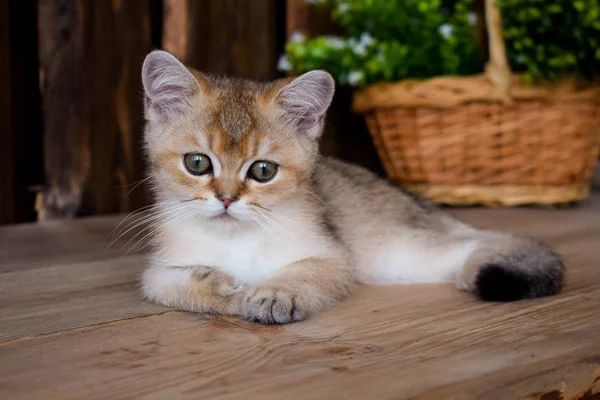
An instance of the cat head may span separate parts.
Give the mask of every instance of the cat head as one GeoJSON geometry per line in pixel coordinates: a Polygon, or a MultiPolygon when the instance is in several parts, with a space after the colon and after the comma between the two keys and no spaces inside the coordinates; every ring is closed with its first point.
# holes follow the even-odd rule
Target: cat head
{"type": "Polygon", "coordinates": [[[142,70],[142,79],[145,92],[145,113],[147,121],[145,139],[154,191],[159,203],[170,204],[185,203],[194,215],[214,221],[252,221],[261,210],[269,210],[291,199],[306,195],[307,185],[318,157],[318,139],[322,132],[324,116],[334,94],[334,81],[328,73],[323,71],[311,71],[299,77],[264,83],[228,78],[214,78],[187,68],[172,55],[163,51],[153,51],[146,57],[142,70]]]}

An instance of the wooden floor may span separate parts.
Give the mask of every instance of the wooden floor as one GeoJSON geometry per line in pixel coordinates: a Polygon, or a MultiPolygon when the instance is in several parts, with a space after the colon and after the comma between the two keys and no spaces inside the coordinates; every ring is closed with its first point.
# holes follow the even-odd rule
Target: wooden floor
{"type": "Polygon", "coordinates": [[[135,398],[158,399],[196,398],[223,399],[518,399],[522,398],[553,399],[593,398],[600,388],[600,196],[596,196],[581,207],[565,210],[518,209],[504,210],[473,209],[455,211],[463,219],[481,227],[504,229],[538,237],[555,247],[564,256],[568,268],[566,289],[557,297],[506,304],[483,303],[455,289],[452,284],[375,287],[362,287],[350,300],[306,322],[285,326],[261,326],[233,318],[213,317],[174,311],[142,302],[137,292],[137,278],[145,261],[142,254],[123,255],[119,244],[106,249],[107,241],[119,218],[96,218],[41,226],[29,225],[0,228],[0,399],[116,399],[135,398]]]}

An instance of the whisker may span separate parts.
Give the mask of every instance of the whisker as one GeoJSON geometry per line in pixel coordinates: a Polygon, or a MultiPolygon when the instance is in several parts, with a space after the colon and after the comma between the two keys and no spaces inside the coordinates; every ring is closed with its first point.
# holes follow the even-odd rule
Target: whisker
{"type": "Polygon", "coordinates": [[[191,198],[178,201],[180,202],[187,202],[199,200],[206,200],[206,198],[194,197],[195,198],[191,198]]]}
{"type": "Polygon", "coordinates": [[[274,226],[273,222],[269,220],[266,216],[256,210],[254,210],[255,214],[258,218],[257,222],[259,222],[260,227],[261,227],[270,233],[277,233],[281,232],[280,229],[276,226],[274,226]]]}
{"type": "Polygon", "coordinates": [[[311,195],[318,201],[322,204],[328,209],[330,209],[329,205],[313,192],[310,190],[305,188],[304,190],[311,195]]]}
{"type": "Polygon", "coordinates": [[[111,236],[113,239],[108,247],[125,234],[131,230],[130,228],[135,228],[135,226],[139,226],[138,222],[154,218],[163,211],[167,211],[172,207],[177,205],[177,201],[173,203],[163,203],[147,206],[128,215],[121,220],[118,225],[114,228],[111,236]],[[125,221],[129,220],[134,217],[139,219],[132,220],[119,231],[119,227],[125,223],[125,221]]]}
{"type": "MultiPolygon", "coordinates": [[[[165,217],[165,215],[174,210],[178,216],[183,211],[184,211],[189,209],[188,205],[181,206],[181,203],[186,203],[201,199],[199,198],[192,198],[164,203],[158,203],[156,206],[156,210],[146,210],[149,212],[157,211],[154,215],[147,215],[131,223],[134,225],[130,227],[122,233],[113,241],[114,242],[128,232],[146,223],[152,222],[133,236],[123,247],[125,247],[136,237],[147,230],[155,228],[159,224],[161,219],[165,217]]],[[[145,238],[144,236],[136,245],[145,238]]],[[[154,229],[151,233],[156,231],[154,229]]]]}
{"type": "MultiPolygon", "coordinates": [[[[158,221],[162,216],[159,212],[155,214],[149,215],[132,222],[125,227],[124,227],[122,231],[118,232],[118,236],[111,241],[109,247],[113,245],[117,241],[129,232],[137,228],[146,224],[150,224],[147,226],[151,226],[151,223],[158,221]]],[[[147,227],[138,232],[138,234],[142,232],[147,229],[147,227]]]]}
{"type": "MultiPolygon", "coordinates": [[[[138,232],[127,241],[122,247],[123,249],[127,248],[129,250],[125,253],[128,254],[134,249],[150,234],[157,231],[155,230],[160,227],[162,218],[165,216],[161,216],[161,217],[149,224],[138,232]],[[135,238],[145,233],[148,233],[130,245],[131,242],[135,240],[135,238]]],[[[181,211],[180,211],[175,215],[179,216],[181,211]]]]}
{"type": "Polygon", "coordinates": [[[150,213],[160,208],[167,207],[173,204],[176,204],[177,202],[171,203],[160,203],[148,205],[140,208],[126,215],[113,230],[113,236],[120,226],[126,221],[134,217],[136,217],[142,214],[150,213]]]}
{"type": "MultiPolygon", "coordinates": [[[[131,184],[130,185],[135,185],[123,196],[123,200],[124,199],[134,190],[139,186],[153,177],[153,175],[149,175],[149,176],[139,181],[135,182],[131,184]]],[[[130,186],[129,185],[125,185],[125,187],[128,186],[130,186]]]]}
{"type": "MultiPolygon", "coordinates": [[[[126,255],[128,254],[147,238],[155,234],[159,231],[164,229],[170,225],[187,217],[193,215],[196,211],[188,207],[181,212],[175,217],[169,220],[164,224],[159,226],[155,229],[151,231],[147,234],[135,244],[132,248],[127,251],[126,255]]],[[[149,243],[149,242],[141,248],[136,249],[141,250],[145,248],[149,243]]],[[[180,211],[182,210],[177,210],[180,211]]]]}
{"type": "Polygon", "coordinates": [[[268,208],[256,203],[248,203],[251,205],[262,209],[270,212],[272,210],[268,208]]]}
{"type": "Polygon", "coordinates": [[[282,214],[275,212],[272,210],[258,204],[253,203],[253,205],[254,205],[264,210],[270,215],[275,218],[279,218],[289,222],[293,224],[294,225],[298,225],[298,222],[282,214]]]}
{"type": "Polygon", "coordinates": [[[276,230],[280,233],[285,235],[294,240],[297,241],[297,239],[292,235],[284,228],[281,225],[271,218],[265,213],[256,209],[254,209],[257,215],[258,215],[263,218],[264,222],[268,224],[271,228],[276,230]]]}

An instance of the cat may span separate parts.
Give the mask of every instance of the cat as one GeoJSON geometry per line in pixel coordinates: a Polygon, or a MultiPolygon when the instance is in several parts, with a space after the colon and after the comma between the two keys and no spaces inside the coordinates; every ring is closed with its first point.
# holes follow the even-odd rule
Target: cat
{"type": "Polygon", "coordinates": [[[269,83],[229,78],[216,78],[188,68],[168,52],[157,50],[147,55],[142,68],[146,115],[145,142],[155,202],[152,217],[156,228],[149,263],[142,277],[142,293],[150,301],[188,311],[240,316],[259,323],[281,324],[304,320],[348,297],[357,283],[372,284],[455,281],[458,287],[489,301],[509,301],[558,294],[563,283],[564,267],[559,255],[533,239],[473,228],[362,168],[320,155],[318,142],[335,87],[333,78],[327,72],[318,70],[269,83]]]}

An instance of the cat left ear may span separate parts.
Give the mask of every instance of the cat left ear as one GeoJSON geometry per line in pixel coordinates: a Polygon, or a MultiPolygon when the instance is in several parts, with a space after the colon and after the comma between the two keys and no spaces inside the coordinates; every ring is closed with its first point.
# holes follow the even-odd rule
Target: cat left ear
{"type": "Polygon", "coordinates": [[[287,123],[291,124],[293,128],[303,133],[307,133],[310,137],[315,138],[321,133],[322,121],[327,110],[331,103],[335,89],[335,84],[334,80],[330,74],[321,70],[317,70],[308,72],[293,80],[282,88],[278,93],[276,97],[276,101],[283,110],[282,119],[287,123]]]}
{"type": "Polygon", "coordinates": [[[199,92],[200,87],[194,75],[175,57],[166,51],[156,50],[147,55],[142,67],[142,81],[146,96],[145,106],[146,116],[149,120],[156,122],[168,122],[180,115],[188,108],[190,99],[199,92]]]}

